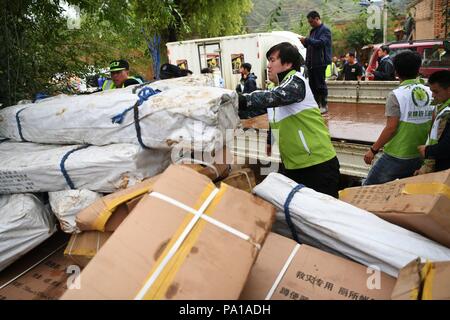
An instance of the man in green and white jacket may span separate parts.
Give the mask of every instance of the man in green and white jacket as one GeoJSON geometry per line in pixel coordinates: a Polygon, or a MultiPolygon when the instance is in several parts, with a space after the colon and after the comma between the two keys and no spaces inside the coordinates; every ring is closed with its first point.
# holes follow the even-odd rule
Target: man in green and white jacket
{"type": "Polygon", "coordinates": [[[386,108],[387,123],[377,140],[367,152],[363,160],[370,165],[380,148],[384,147],[384,152],[382,156],[373,166],[363,184],[367,185],[380,184],[407,177],[412,176],[416,170],[420,168],[422,162],[418,147],[426,142],[428,133],[431,127],[432,117],[435,108],[432,104],[432,94],[430,88],[424,85],[424,81],[418,78],[422,58],[417,52],[405,51],[396,55],[393,62],[395,71],[401,82],[400,86],[391,92],[387,99],[386,108]]]}
{"type": "Polygon", "coordinates": [[[268,117],[272,131],[278,130],[279,144],[282,163],[281,173],[295,181],[315,190],[338,198],[339,178],[339,163],[332,145],[330,135],[308,83],[300,72],[302,60],[297,48],[285,41],[271,48],[267,53],[269,78],[277,77],[279,85],[270,90],[258,90],[248,94],[239,95],[239,110],[244,110],[255,107],[268,107],[268,117]]]}

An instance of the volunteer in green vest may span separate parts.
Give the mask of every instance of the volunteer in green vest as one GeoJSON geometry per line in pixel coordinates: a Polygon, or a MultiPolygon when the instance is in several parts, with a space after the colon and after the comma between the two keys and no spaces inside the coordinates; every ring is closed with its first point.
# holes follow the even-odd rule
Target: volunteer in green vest
{"type": "Polygon", "coordinates": [[[143,84],[142,80],[134,77],[129,77],[129,65],[127,61],[122,59],[120,60],[115,60],[111,62],[109,70],[111,74],[111,79],[108,79],[103,83],[102,88],[103,91],[111,89],[122,88],[126,87],[130,85],[139,84],[143,84]]]}
{"type": "MultiPolygon", "coordinates": [[[[328,65],[325,72],[325,76],[327,80],[336,80],[338,77],[339,73],[336,65],[334,61],[332,61],[331,64],[328,65]]],[[[335,59],[334,57],[333,60],[335,59]]]]}
{"type": "Polygon", "coordinates": [[[418,78],[422,58],[417,52],[409,51],[404,51],[395,56],[394,61],[395,72],[400,79],[400,86],[392,91],[387,98],[385,114],[387,118],[386,125],[377,140],[367,152],[364,157],[365,164],[371,164],[377,152],[384,147],[384,153],[375,163],[369,172],[367,179],[362,183],[366,185],[381,184],[397,179],[412,176],[416,170],[420,168],[422,161],[417,147],[426,143],[428,133],[431,127],[432,117],[434,109],[431,90],[425,85],[423,80],[418,78]]]}
{"type": "Polygon", "coordinates": [[[278,78],[278,85],[270,90],[258,90],[248,94],[239,95],[239,110],[255,107],[266,107],[272,132],[278,139],[282,163],[280,172],[293,180],[317,191],[333,196],[338,198],[339,176],[339,163],[332,145],[330,136],[308,82],[300,73],[300,68],[303,60],[296,47],[286,41],[272,47],[267,53],[269,79],[278,78]]]}
{"type": "Polygon", "coordinates": [[[430,131],[426,145],[422,145],[418,147],[420,153],[424,160],[422,167],[415,174],[423,174],[438,171],[446,170],[450,168],[450,70],[442,70],[434,73],[429,77],[428,82],[433,95],[434,101],[437,105],[436,115],[435,115],[431,131],[430,131]]]}

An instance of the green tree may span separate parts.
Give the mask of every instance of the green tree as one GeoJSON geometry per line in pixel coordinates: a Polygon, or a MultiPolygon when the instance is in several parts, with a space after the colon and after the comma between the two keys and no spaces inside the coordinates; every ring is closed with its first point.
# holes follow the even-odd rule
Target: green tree
{"type": "Polygon", "coordinates": [[[251,0],[236,1],[232,0],[158,0],[130,0],[126,1],[108,0],[67,0],[67,4],[79,6],[81,13],[81,28],[69,29],[64,11],[65,6],[62,0],[0,0],[0,40],[2,44],[0,51],[2,58],[0,62],[0,103],[4,106],[13,104],[24,98],[31,99],[38,91],[54,92],[58,89],[52,81],[56,74],[70,76],[74,75],[83,76],[106,65],[113,57],[126,57],[132,64],[146,59],[150,63],[149,41],[157,35],[161,37],[161,48],[164,49],[165,42],[201,37],[209,37],[243,33],[243,19],[253,6],[251,0]]]}

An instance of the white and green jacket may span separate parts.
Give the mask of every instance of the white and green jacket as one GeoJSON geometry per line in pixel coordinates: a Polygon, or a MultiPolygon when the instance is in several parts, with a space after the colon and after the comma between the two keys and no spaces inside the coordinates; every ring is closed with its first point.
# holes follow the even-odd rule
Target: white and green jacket
{"type": "Polygon", "coordinates": [[[282,160],[286,169],[298,169],[305,168],[325,162],[335,157],[336,153],[333,147],[328,129],[326,126],[308,83],[299,71],[291,70],[282,80],[280,85],[268,91],[255,91],[249,94],[244,95],[247,101],[247,107],[264,107],[268,108],[268,114],[270,125],[275,136],[277,136],[276,130],[278,130],[278,141],[282,160]]]}
{"type": "Polygon", "coordinates": [[[400,114],[399,125],[393,137],[384,147],[384,152],[391,156],[402,159],[412,159],[420,156],[417,146],[425,144],[431,125],[433,113],[435,108],[432,104],[432,94],[430,89],[420,80],[415,79],[413,80],[407,80],[401,83],[399,87],[393,91],[398,101],[400,108],[400,114]]]}
{"type": "Polygon", "coordinates": [[[434,145],[438,143],[439,137],[443,130],[445,126],[442,125],[441,122],[448,121],[447,118],[448,119],[450,112],[450,99],[444,103],[440,105],[437,106],[437,114],[434,121],[429,135],[426,144],[427,146],[434,145]]]}

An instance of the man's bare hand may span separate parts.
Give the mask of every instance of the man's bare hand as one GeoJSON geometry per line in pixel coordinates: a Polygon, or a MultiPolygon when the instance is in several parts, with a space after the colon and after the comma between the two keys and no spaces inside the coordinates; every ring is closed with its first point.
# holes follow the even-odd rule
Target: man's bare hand
{"type": "Polygon", "coordinates": [[[425,153],[426,145],[421,145],[417,147],[420,154],[424,159],[425,157],[425,153]]]}
{"type": "Polygon", "coordinates": [[[369,165],[371,165],[373,161],[375,155],[374,155],[370,149],[369,149],[365,155],[364,158],[365,163],[369,165]]]}

